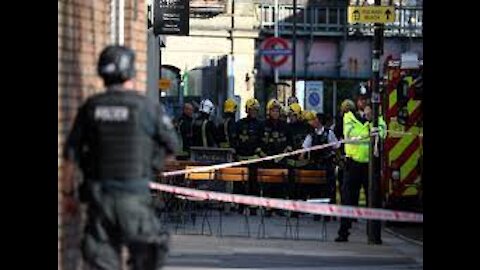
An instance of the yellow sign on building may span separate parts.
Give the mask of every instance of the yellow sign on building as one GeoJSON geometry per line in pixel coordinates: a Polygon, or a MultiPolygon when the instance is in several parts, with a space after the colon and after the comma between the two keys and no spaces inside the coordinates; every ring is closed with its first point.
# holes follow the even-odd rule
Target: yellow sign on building
{"type": "Polygon", "coordinates": [[[391,23],[395,21],[395,8],[392,6],[348,6],[348,22],[351,23],[391,23]]]}
{"type": "Polygon", "coordinates": [[[159,89],[164,90],[164,91],[169,89],[171,85],[171,80],[169,79],[162,78],[161,80],[160,78],[158,85],[159,85],[159,89]]]}

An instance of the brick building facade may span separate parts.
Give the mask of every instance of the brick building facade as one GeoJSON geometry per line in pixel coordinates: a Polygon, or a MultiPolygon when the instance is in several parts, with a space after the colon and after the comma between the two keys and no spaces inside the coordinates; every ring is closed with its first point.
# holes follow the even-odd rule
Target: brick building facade
{"type": "MultiPolygon", "coordinates": [[[[112,15],[113,7],[122,1],[116,0],[58,0],[58,158],[59,179],[60,179],[61,153],[66,136],[70,129],[78,107],[90,96],[103,90],[103,84],[96,74],[96,64],[99,53],[107,45],[112,43],[112,34],[116,34],[112,24],[115,17],[112,15]]],[[[147,9],[145,0],[124,0],[124,44],[134,49],[137,54],[137,88],[146,88],[147,67],[146,63],[147,55],[147,9]]],[[[79,248],[79,244],[84,216],[83,210],[76,217],[68,217],[63,213],[61,208],[62,196],[60,192],[62,183],[58,182],[59,191],[58,196],[58,270],[72,270],[83,269],[79,248]]]]}

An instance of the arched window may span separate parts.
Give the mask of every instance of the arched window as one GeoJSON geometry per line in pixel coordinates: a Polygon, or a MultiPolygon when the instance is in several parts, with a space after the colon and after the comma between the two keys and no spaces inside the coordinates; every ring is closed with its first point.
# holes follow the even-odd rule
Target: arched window
{"type": "Polygon", "coordinates": [[[165,90],[161,90],[161,97],[174,97],[172,96],[178,97],[179,93],[181,80],[180,71],[177,67],[168,65],[162,65],[161,72],[161,79],[168,79],[170,82],[170,86],[169,88],[165,90]]]}

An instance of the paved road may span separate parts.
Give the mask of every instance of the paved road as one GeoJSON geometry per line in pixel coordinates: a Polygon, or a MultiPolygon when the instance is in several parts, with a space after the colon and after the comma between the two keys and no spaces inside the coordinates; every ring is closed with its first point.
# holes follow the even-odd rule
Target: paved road
{"type": "Polygon", "coordinates": [[[423,269],[423,247],[405,241],[387,233],[382,233],[384,244],[379,246],[368,245],[365,230],[365,221],[361,220],[353,226],[349,243],[337,243],[333,241],[339,224],[334,221],[327,223],[327,241],[322,241],[320,234],[321,223],[313,221],[312,217],[302,217],[299,226],[299,240],[293,240],[290,234],[285,237],[285,217],[275,217],[266,219],[266,239],[257,239],[259,217],[251,217],[249,221],[251,233],[251,237],[247,237],[244,217],[232,215],[222,219],[224,235],[230,236],[218,237],[219,222],[218,218],[211,218],[210,223],[212,227],[213,236],[200,235],[201,229],[201,219],[197,218],[197,222],[195,227],[191,224],[177,229],[177,234],[172,237],[171,249],[165,270],[172,270],[183,269],[188,270],[219,269],[289,269],[293,270],[328,269],[423,269]]]}

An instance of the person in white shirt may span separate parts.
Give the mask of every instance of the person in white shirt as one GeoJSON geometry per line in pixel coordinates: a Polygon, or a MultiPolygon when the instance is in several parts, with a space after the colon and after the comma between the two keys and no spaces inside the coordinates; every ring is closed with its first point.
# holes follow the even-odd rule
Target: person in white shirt
{"type": "MultiPolygon", "coordinates": [[[[314,132],[307,135],[303,143],[303,149],[308,148],[319,144],[339,142],[332,130],[324,126],[324,118],[322,114],[320,114],[320,120],[317,116],[315,112],[306,112],[304,116],[309,125],[314,128],[314,132]],[[317,139],[321,139],[325,142],[314,144],[313,141],[315,135],[321,137],[322,133],[326,138],[315,138],[317,139]]],[[[339,148],[341,144],[337,144],[327,149],[333,154],[334,150],[339,148]]],[[[323,149],[317,151],[323,151],[323,149]]],[[[327,152],[329,151],[324,151],[327,152]]]]}

